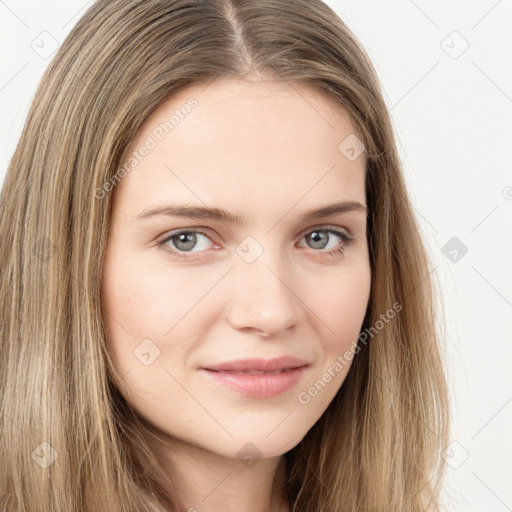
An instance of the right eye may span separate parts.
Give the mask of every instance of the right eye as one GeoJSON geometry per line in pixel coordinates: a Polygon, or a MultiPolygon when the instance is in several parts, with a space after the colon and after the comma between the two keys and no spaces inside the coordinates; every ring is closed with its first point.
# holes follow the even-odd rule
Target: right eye
{"type": "Polygon", "coordinates": [[[171,234],[167,233],[157,241],[158,246],[163,248],[166,251],[177,257],[187,257],[187,253],[193,253],[200,252],[207,249],[207,243],[201,243],[201,238],[210,240],[205,231],[196,229],[184,229],[171,232],[171,234]],[[199,251],[191,251],[199,244],[199,251]]]}

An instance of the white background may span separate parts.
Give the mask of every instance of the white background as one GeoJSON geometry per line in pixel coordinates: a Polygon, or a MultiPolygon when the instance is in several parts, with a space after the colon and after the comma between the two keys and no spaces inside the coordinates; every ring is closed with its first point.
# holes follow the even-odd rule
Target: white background
{"type": "MultiPolygon", "coordinates": [[[[381,79],[386,101],[391,112],[408,185],[422,229],[434,262],[433,275],[439,281],[445,305],[447,326],[446,348],[453,405],[452,443],[444,452],[450,464],[444,500],[448,510],[470,512],[504,512],[512,509],[512,439],[510,435],[512,420],[512,351],[511,346],[512,314],[512,165],[512,0],[469,2],[412,0],[378,1],[352,1],[328,0],[327,4],[334,9],[365,46],[381,79]],[[455,245],[444,246],[455,236],[455,245]],[[462,255],[462,244],[468,248],[462,255]]],[[[52,58],[43,59],[30,47],[45,30],[60,44],[91,2],[72,0],[48,1],[0,0],[0,106],[0,185],[3,179],[41,75],[52,58]]]]}

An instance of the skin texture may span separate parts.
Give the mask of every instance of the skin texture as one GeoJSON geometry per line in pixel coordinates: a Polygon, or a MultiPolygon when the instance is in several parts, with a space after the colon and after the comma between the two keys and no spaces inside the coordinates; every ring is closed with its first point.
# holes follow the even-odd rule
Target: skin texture
{"type": "Polygon", "coordinates": [[[350,162],[338,148],[339,143],[355,131],[345,111],[326,96],[310,88],[282,82],[242,82],[218,79],[209,85],[190,86],[157,108],[139,129],[128,150],[128,155],[144,144],[151,132],[193,96],[198,103],[114,188],[112,215],[103,276],[103,295],[110,349],[121,378],[117,385],[128,403],[150,424],[154,434],[147,437],[170,478],[175,483],[186,510],[274,512],[288,509],[279,490],[284,474],[284,454],[298,444],[324,412],[342,384],[351,363],[346,364],[307,405],[299,403],[297,394],[311,387],[351,345],[360,333],[369,298],[371,277],[364,211],[352,211],[302,222],[303,212],[342,200],[355,200],[366,206],[364,154],[350,162]],[[272,398],[248,397],[209,381],[198,370],[201,366],[252,357],[268,359],[290,354],[311,363],[296,387],[272,398]],[[247,217],[246,222],[239,225],[218,221],[159,216],[136,220],[136,216],[150,207],[175,202],[221,208],[247,217]],[[331,227],[349,233],[355,240],[341,253],[330,256],[326,252],[344,243],[337,235],[321,232],[328,238],[325,248],[308,235],[315,229],[331,227]],[[196,246],[177,237],[159,247],[156,241],[179,228],[205,228],[206,234],[198,233],[196,246]],[[250,255],[260,246],[262,253],[249,264],[237,250],[248,236],[250,255]],[[258,461],[250,465],[237,453],[245,446],[258,461]],[[149,353],[150,361],[159,350],[159,355],[147,366],[134,354],[149,353]],[[165,247],[189,255],[177,257],[165,251],[165,247]]]}

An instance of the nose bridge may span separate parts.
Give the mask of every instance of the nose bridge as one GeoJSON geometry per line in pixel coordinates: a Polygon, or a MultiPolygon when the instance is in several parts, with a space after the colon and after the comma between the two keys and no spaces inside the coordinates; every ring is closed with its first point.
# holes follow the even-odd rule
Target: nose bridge
{"type": "Polygon", "coordinates": [[[294,324],[297,318],[299,300],[293,291],[293,276],[289,266],[283,258],[278,246],[272,246],[268,243],[263,244],[252,237],[247,237],[236,249],[235,269],[231,276],[233,287],[232,303],[230,310],[230,321],[235,328],[252,328],[264,331],[269,334],[285,330],[294,324]]]}

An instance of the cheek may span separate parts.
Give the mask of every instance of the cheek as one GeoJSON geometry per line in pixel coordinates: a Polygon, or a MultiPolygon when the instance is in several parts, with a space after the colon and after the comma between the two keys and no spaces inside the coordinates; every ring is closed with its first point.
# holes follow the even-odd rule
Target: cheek
{"type": "MultiPolygon", "coordinates": [[[[119,257],[105,265],[105,274],[103,291],[109,348],[120,375],[125,375],[130,371],[132,375],[143,375],[135,387],[142,385],[148,388],[144,391],[151,395],[152,385],[156,390],[162,385],[153,380],[167,367],[181,368],[185,365],[187,357],[196,344],[196,331],[206,330],[209,323],[219,316],[215,314],[217,305],[205,309],[204,304],[212,305],[211,301],[201,302],[201,300],[215,284],[219,276],[214,273],[208,277],[195,275],[194,269],[171,269],[160,261],[149,258],[137,258],[137,253],[125,258],[119,257]],[[150,366],[151,372],[145,372],[144,362],[153,361],[150,366]]],[[[169,379],[168,374],[163,374],[164,379],[169,379]]]]}
{"type": "MultiPolygon", "coordinates": [[[[108,345],[117,373],[115,378],[117,387],[128,403],[149,421],[162,404],[162,396],[169,398],[170,391],[175,387],[173,379],[165,370],[169,368],[175,373],[168,361],[170,357],[177,368],[182,366],[187,347],[184,343],[172,343],[174,337],[183,338],[181,331],[182,324],[178,323],[190,309],[188,303],[194,298],[180,274],[167,271],[156,262],[152,264],[137,259],[136,255],[131,255],[129,262],[122,262],[120,258],[105,267],[103,294],[106,311],[105,319],[108,332],[108,345]],[[166,335],[177,323],[176,327],[171,333],[166,335]],[[184,296],[190,296],[190,300],[185,300],[184,296]],[[184,295],[183,290],[189,290],[184,295]]],[[[171,406],[177,414],[185,415],[184,400],[179,400],[171,406]]]]}
{"type": "MultiPolygon", "coordinates": [[[[350,263],[320,275],[318,270],[305,274],[295,282],[300,307],[303,313],[300,317],[300,331],[312,335],[308,342],[316,355],[316,365],[286,404],[287,409],[294,410],[293,422],[283,422],[282,404],[278,407],[258,410],[241,405],[216,393],[186,369],[190,354],[198,347],[215,322],[226,321],[221,312],[222,306],[231,299],[230,295],[207,296],[219,281],[219,271],[206,272],[200,266],[173,270],[158,261],[143,261],[134,254],[106,267],[105,298],[109,313],[106,317],[112,342],[111,351],[122,379],[117,386],[127,401],[152,424],[175,437],[201,443],[213,450],[236,453],[247,437],[270,455],[288,450],[298,442],[324,412],[345,378],[348,367],[333,372],[334,378],[323,377],[324,373],[351,344],[358,334],[365,315],[370,289],[370,269],[365,263],[350,263]],[[149,366],[144,366],[134,355],[134,351],[146,337],[160,343],[161,355],[149,366]],[[236,439],[226,439],[224,432],[212,418],[218,418],[229,427],[236,439]],[[261,430],[262,417],[267,425],[282,425],[277,429],[261,430]],[[201,404],[207,404],[208,413],[201,404]],[[274,433],[267,439],[269,430],[274,433]]],[[[237,291],[234,282],[228,290],[237,291]]]]}
{"type": "Polygon", "coordinates": [[[126,375],[128,371],[140,371],[144,365],[145,353],[150,352],[150,359],[156,363],[164,348],[160,340],[173,324],[173,316],[171,310],[173,299],[169,293],[164,293],[167,283],[159,277],[153,267],[137,260],[135,256],[114,259],[106,263],[103,284],[103,301],[105,309],[105,320],[107,328],[109,348],[120,375],[126,375]]]}
{"type": "MultiPolygon", "coordinates": [[[[110,271],[105,281],[105,303],[108,311],[118,323],[134,336],[150,337],[151,335],[161,339],[185,315],[190,311],[204,292],[204,286],[185,272],[174,272],[157,261],[144,260],[131,257],[131,262],[118,265],[110,271]]],[[[112,318],[110,323],[115,323],[112,318]]]]}
{"type": "Polygon", "coordinates": [[[337,350],[344,350],[357,338],[363,323],[370,295],[371,279],[370,266],[362,264],[345,268],[334,277],[324,283],[322,290],[314,294],[315,300],[311,308],[324,324],[327,334],[324,338],[326,352],[337,350]]]}
{"type": "Polygon", "coordinates": [[[370,294],[371,282],[371,273],[369,265],[361,264],[359,265],[348,265],[329,280],[325,280],[323,290],[309,296],[316,319],[316,324],[320,323],[323,335],[319,335],[319,361],[298,393],[297,400],[300,405],[300,410],[312,421],[317,421],[329,405],[342,385],[352,364],[354,351],[367,309],[370,294]]]}

